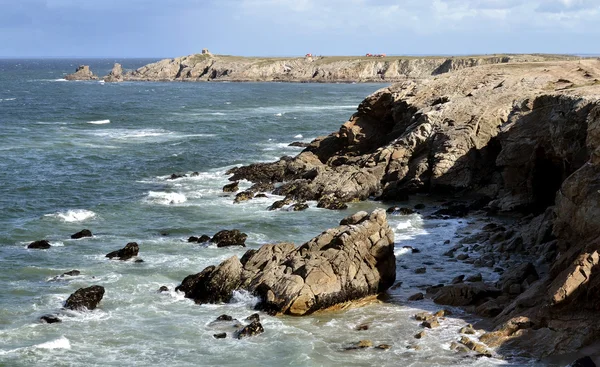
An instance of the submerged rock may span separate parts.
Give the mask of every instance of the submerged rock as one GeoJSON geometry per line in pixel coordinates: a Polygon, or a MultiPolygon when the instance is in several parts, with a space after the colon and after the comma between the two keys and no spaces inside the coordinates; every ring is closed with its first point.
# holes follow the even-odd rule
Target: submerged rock
{"type": "Polygon", "coordinates": [[[55,315],[44,315],[40,317],[40,321],[48,324],[59,323],[63,321],[58,317],[55,315]]]}
{"type": "Polygon", "coordinates": [[[106,257],[110,259],[117,258],[123,261],[131,259],[133,257],[137,256],[139,252],[139,246],[136,242],[133,242],[129,243],[123,248],[119,250],[113,251],[106,255],[106,257]]]}
{"type": "Polygon", "coordinates": [[[71,234],[71,239],[80,239],[86,237],[91,237],[93,236],[91,231],[87,229],[83,229],[83,230],[72,235],[71,234]]]}
{"type": "Polygon", "coordinates": [[[342,221],[352,223],[328,230],[298,248],[291,244],[284,243],[263,245],[258,251],[251,250],[240,260],[235,256],[226,260],[218,266],[210,266],[200,273],[186,277],[177,289],[184,292],[186,297],[194,299],[198,303],[210,303],[227,302],[231,299],[233,291],[239,289],[246,289],[261,299],[259,308],[273,314],[305,315],[343,303],[378,294],[389,288],[395,282],[396,266],[394,251],[393,232],[387,223],[385,211],[377,210],[372,213],[361,212],[342,221]]]}
{"type": "Polygon", "coordinates": [[[27,248],[32,249],[49,249],[51,246],[48,240],[39,240],[39,241],[35,241],[31,243],[27,246],[27,248]]]}
{"type": "Polygon", "coordinates": [[[96,308],[98,304],[102,299],[104,295],[105,291],[104,287],[96,285],[86,288],[82,288],[78,289],[75,293],[71,294],[65,303],[65,308],[73,310],[92,310],[96,308]]]}

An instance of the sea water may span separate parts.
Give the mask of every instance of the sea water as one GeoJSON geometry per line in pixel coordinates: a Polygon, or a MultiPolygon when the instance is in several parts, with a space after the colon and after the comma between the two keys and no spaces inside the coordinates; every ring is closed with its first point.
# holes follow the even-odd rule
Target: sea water
{"type": "Polygon", "coordinates": [[[268,211],[267,207],[280,197],[259,198],[233,205],[233,197],[221,191],[228,182],[227,170],[238,165],[276,160],[280,156],[298,154],[301,148],[287,146],[294,141],[306,142],[335,131],[350,117],[364,97],[385,85],[375,84],[194,83],[132,82],[117,83],[66,82],[63,77],[81,64],[89,64],[99,75],[106,75],[115,61],[131,69],[147,64],[149,60],[0,60],[0,366],[284,366],[448,366],[537,365],[535,361],[467,356],[450,351],[450,343],[459,339],[458,330],[474,319],[458,309],[422,339],[413,338],[421,329],[413,314],[441,309],[428,300],[408,302],[406,298],[430,285],[449,282],[456,275],[482,273],[485,280],[494,281],[498,274],[460,262],[450,263],[441,255],[458,241],[457,234],[478,219],[434,220],[424,218],[439,205],[420,196],[405,205],[428,202],[423,213],[387,218],[395,232],[399,287],[390,291],[384,302],[344,311],[297,318],[260,315],[266,333],[242,340],[213,338],[214,333],[235,331],[231,323],[212,323],[222,313],[241,320],[254,312],[255,296],[239,291],[230,304],[198,305],[173,290],[183,278],[235,255],[242,256],[246,249],[187,243],[187,237],[236,228],[248,234],[248,248],[284,241],[300,244],[336,225],[345,215],[390,205],[376,202],[353,203],[344,211],[319,210],[314,202],[306,212],[268,211]],[[107,290],[98,308],[87,313],[61,310],[67,297],[79,288],[100,284],[107,290]],[[110,261],[104,255],[134,241],[139,244],[142,263],[110,261]],[[346,351],[346,347],[360,340],[392,346],[389,350],[370,349],[346,351]],[[26,249],[30,241],[48,239],[53,247],[47,250],[26,249]],[[38,322],[41,315],[59,313],[63,323],[47,324],[38,322]],[[95,233],[92,238],[72,240],[69,235],[86,228],[95,233]],[[76,277],[58,276],[75,268],[82,273],[76,277]],[[414,274],[426,262],[433,262],[425,274],[414,274]],[[185,178],[169,180],[171,173],[188,174],[185,178]],[[356,331],[357,325],[369,324],[368,330],[356,331]],[[168,286],[170,292],[157,293],[160,286],[168,286]],[[403,246],[418,248],[422,252],[414,253],[403,246]]]}

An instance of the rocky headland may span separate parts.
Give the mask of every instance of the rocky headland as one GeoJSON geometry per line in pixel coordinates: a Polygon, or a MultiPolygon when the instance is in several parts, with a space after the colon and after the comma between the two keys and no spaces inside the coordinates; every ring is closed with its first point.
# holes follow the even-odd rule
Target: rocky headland
{"type": "MultiPolygon", "coordinates": [[[[397,82],[415,78],[423,78],[481,65],[509,63],[536,62],[573,59],[573,57],[554,55],[492,55],[449,57],[427,56],[419,57],[397,56],[382,57],[350,56],[311,56],[292,58],[269,58],[214,55],[205,50],[203,53],[163,60],[149,64],[132,71],[123,72],[121,65],[116,64],[112,71],[102,79],[107,82],[132,81],[191,81],[282,82],[320,82],[324,83],[377,82],[397,82]]],[[[75,74],[68,75],[67,80],[94,80],[90,72],[85,73],[79,70],[75,74]]]]}
{"type": "Polygon", "coordinates": [[[483,65],[421,79],[407,80],[377,91],[362,102],[357,111],[336,133],[318,138],[295,157],[283,157],[278,161],[235,168],[230,171],[232,181],[246,180],[265,186],[274,185],[273,193],[286,197],[287,202],[314,200],[322,207],[336,209],[348,202],[373,198],[385,201],[400,202],[417,193],[444,195],[453,199],[436,216],[467,216],[475,210],[488,215],[491,222],[481,231],[466,237],[446,255],[457,261],[470,261],[476,266],[496,267],[500,264],[509,266],[496,284],[485,284],[479,279],[428,289],[427,295],[437,303],[461,306],[491,319],[487,333],[479,339],[489,347],[518,348],[523,354],[539,358],[573,352],[592,343],[600,336],[598,313],[600,302],[599,248],[600,180],[600,60],[589,59],[577,61],[506,63],[483,65]],[[509,225],[496,224],[494,217],[509,213],[518,218],[509,225]],[[471,252],[471,258],[465,254],[453,257],[458,248],[471,252]]]}

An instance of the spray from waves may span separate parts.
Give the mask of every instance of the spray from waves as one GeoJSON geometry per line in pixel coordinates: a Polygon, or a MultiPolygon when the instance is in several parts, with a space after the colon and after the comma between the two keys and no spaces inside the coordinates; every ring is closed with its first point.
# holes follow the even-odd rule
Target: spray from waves
{"type": "Polygon", "coordinates": [[[147,196],[145,199],[146,202],[156,204],[163,205],[167,205],[180,204],[186,202],[188,198],[184,194],[171,192],[161,192],[149,191],[147,196]]]}
{"type": "Polygon", "coordinates": [[[71,345],[69,340],[66,337],[62,336],[61,338],[47,342],[39,344],[34,346],[35,348],[46,349],[71,349],[71,345]]]}
{"type": "Polygon", "coordinates": [[[111,121],[108,119],[104,120],[90,121],[89,121],[86,123],[91,124],[99,125],[104,124],[109,124],[111,121]]]}
{"type": "Polygon", "coordinates": [[[89,210],[81,209],[70,210],[49,214],[44,215],[44,217],[54,218],[61,220],[65,222],[81,222],[95,217],[98,215],[94,212],[89,210]]]}

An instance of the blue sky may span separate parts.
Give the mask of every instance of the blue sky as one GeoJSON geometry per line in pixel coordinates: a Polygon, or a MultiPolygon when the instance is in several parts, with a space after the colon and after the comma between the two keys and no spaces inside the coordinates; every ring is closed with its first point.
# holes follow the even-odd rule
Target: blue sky
{"type": "Polygon", "coordinates": [[[290,0],[0,0],[0,57],[172,57],[200,52],[201,48],[209,48],[213,53],[252,56],[289,56],[309,53],[328,55],[357,55],[369,52],[408,55],[508,53],[600,53],[600,0],[290,0]]]}

